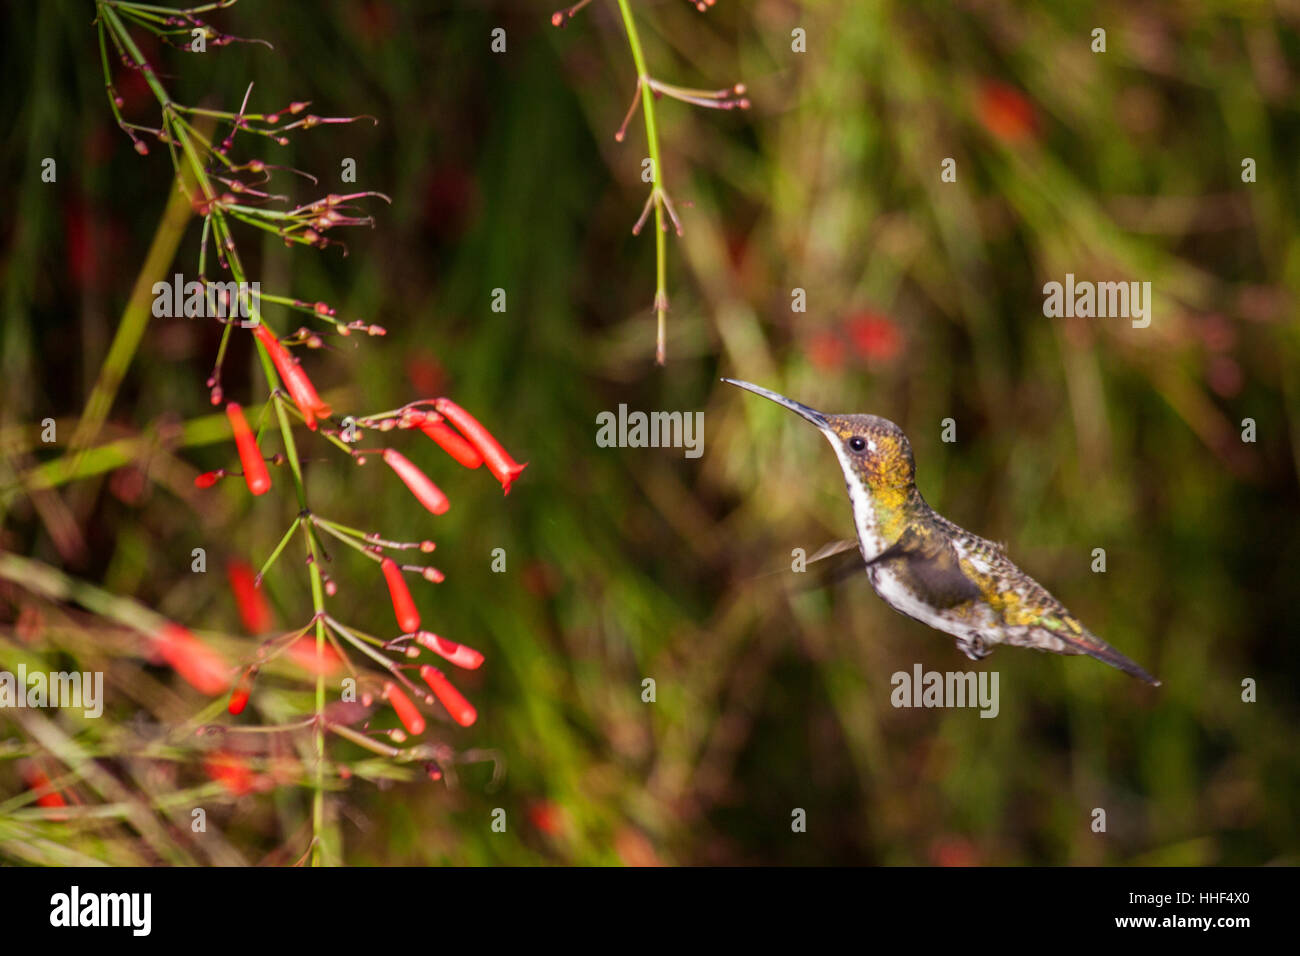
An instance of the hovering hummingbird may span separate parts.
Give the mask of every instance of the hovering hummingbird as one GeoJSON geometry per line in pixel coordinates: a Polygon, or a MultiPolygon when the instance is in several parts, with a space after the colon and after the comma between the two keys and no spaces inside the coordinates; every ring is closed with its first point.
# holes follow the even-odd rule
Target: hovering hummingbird
{"type": "Polygon", "coordinates": [[[781,395],[747,382],[723,377],[724,382],[749,390],[793,411],[818,428],[833,447],[843,471],[853,511],[859,547],[873,590],[896,611],[955,637],[959,649],[972,659],[987,657],[998,644],[1035,648],[1065,655],[1086,654],[1156,686],[1161,682],[1089,631],[1043,587],[1017,567],[998,544],[973,535],[935,512],[916,489],[913,453],[907,437],[895,423],[873,415],[826,415],[781,395]]]}

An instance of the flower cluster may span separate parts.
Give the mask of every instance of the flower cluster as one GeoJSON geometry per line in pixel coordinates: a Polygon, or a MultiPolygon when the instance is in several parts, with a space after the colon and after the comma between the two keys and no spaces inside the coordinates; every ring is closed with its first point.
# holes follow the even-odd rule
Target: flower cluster
{"type": "MultiPolygon", "coordinates": [[[[180,624],[165,621],[150,631],[150,652],[203,695],[229,694],[228,711],[236,719],[256,708],[258,673],[281,655],[315,677],[315,710],[307,720],[281,727],[253,727],[239,723],[207,729],[223,741],[208,753],[205,768],[210,777],[236,796],[283,779],[283,774],[255,775],[234,743],[239,731],[276,731],[262,739],[279,741],[296,733],[309,733],[315,754],[312,855],[319,862],[326,768],[324,736],[329,732],[398,762],[421,761],[431,779],[443,779],[442,762],[463,759],[444,745],[391,746],[376,739],[381,734],[397,745],[426,731],[422,707],[440,706],[454,723],[467,728],[478,713],[441,670],[419,659],[426,651],[463,670],[481,666],[482,653],[425,629],[405,578],[410,573],[436,584],[445,578],[434,566],[403,563],[404,552],[432,553],[433,541],[397,541],[326,518],[312,509],[295,435],[297,423],[360,463],[377,454],[428,511],[439,516],[451,506],[445,493],[420,469],[396,448],[362,449],[356,445],[368,431],[419,430],[465,468],[486,467],[507,493],[523,469],[476,418],[448,398],[423,399],[390,412],[340,417],[319,392],[294,350],[321,348],[322,334],[306,326],[278,335],[261,311],[268,305],[304,315],[338,337],[385,334],[385,329],[362,320],[342,320],[330,304],[260,291],[237,322],[232,316],[231,290],[249,287],[233,229],[236,223],[276,235],[289,245],[342,246],[331,234],[338,228],[375,224],[354,205],[362,199],[388,197],[373,191],[333,194],[296,206],[271,190],[274,177],[286,172],[317,182],[311,175],[260,159],[232,159],[236,138],[284,147],[293,133],[370,117],[324,117],[309,111],[309,101],[295,101],[273,112],[250,112],[251,84],[237,112],[182,105],[170,96],[131,33],[142,28],[169,44],[193,51],[234,41],[198,16],[234,2],[226,0],[176,12],[123,0],[96,0],[96,20],[110,109],[138,152],[147,155],[149,138],[165,145],[192,211],[203,221],[197,273],[203,290],[222,306],[212,318],[222,325],[222,337],[207,385],[212,405],[224,405],[240,467],[200,473],[194,485],[205,490],[227,476],[239,475],[253,497],[271,493],[276,470],[286,469],[298,503],[297,514],[260,570],[235,560],[226,568],[245,630],[262,639],[252,654],[235,666],[180,624]],[[327,540],[344,544],[378,564],[391,599],[398,632],[384,638],[337,620],[325,605],[338,589],[328,572],[327,540]],[[302,539],[314,611],[303,626],[278,634],[260,583],[296,536],[302,539]],[[226,399],[220,375],[231,339],[247,328],[268,384],[268,396],[257,406],[226,399]],[[110,48],[123,68],[138,75],[155,95],[162,115],[157,128],[126,121],[110,67],[110,48]],[[326,704],[325,677],[344,671],[353,679],[356,694],[326,704]],[[401,727],[371,732],[368,723],[382,702],[391,707],[401,727]],[[212,282],[206,277],[211,258],[230,281],[212,282]],[[282,449],[268,456],[263,451],[272,428],[282,449]]],[[[333,770],[344,780],[351,773],[341,764],[333,770]]]]}
{"type": "MultiPolygon", "coordinates": [[[[258,670],[280,654],[300,649],[313,625],[322,624],[331,644],[332,663],[322,662],[311,669],[328,673],[347,660],[347,646],[380,662],[388,675],[361,699],[368,707],[377,697],[390,703],[407,733],[415,737],[424,731],[425,721],[403,688],[428,705],[438,701],[457,724],[470,726],[478,714],[440,670],[428,665],[405,664],[371,652],[397,651],[407,658],[417,658],[422,647],[463,669],[476,669],[484,662],[481,652],[422,629],[420,616],[404,575],[412,572],[431,582],[441,583],[445,576],[433,565],[400,564],[387,553],[414,550],[430,554],[435,548],[434,541],[392,541],[354,529],[305,510],[295,520],[262,569],[256,573],[239,561],[229,565],[228,575],[245,628],[252,634],[263,634],[270,626],[270,610],[260,590],[260,581],[296,532],[307,534],[309,555],[325,554],[320,535],[327,535],[379,563],[392,603],[399,636],[386,641],[342,623],[320,611],[301,629],[266,640],[242,671],[230,696],[229,713],[239,716],[247,706],[258,670]],[[429,689],[423,692],[404,673],[414,668],[429,689]]],[[[374,452],[348,447],[367,431],[419,430],[461,465],[472,470],[485,465],[506,493],[524,469],[474,416],[448,398],[420,400],[391,411],[358,417],[349,433],[331,423],[331,407],[322,403],[308,375],[263,323],[253,333],[266,346],[289,393],[286,404],[311,428],[341,445],[361,465],[374,452]]],[[[218,656],[179,625],[169,624],[155,636],[155,653],[202,693],[219,695],[229,687],[228,669],[218,656]]],[[[247,488],[254,495],[262,495],[272,487],[267,462],[239,404],[229,401],[226,407],[247,488]]],[[[445,493],[419,468],[397,449],[383,448],[378,454],[424,507],[438,516],[451,506],[445,493]]],[[[224,477],[242,473],[223,469],[198,475],[195,485],[206,490],[224,477]]],[[[332,596],[336,586],[322,570],[324,591],[332,596]]],[[[282,396],[273,395],[272,402],[286,402],[282,396]]]]}

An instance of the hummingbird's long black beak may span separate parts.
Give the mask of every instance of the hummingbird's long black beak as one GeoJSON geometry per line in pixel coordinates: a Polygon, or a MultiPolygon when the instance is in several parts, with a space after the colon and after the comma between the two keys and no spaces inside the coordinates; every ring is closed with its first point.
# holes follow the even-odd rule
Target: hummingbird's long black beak
{"type": "Polygon", "coordinates": [[[723,377],[722,381],[750,391],[768,399],[796,413],[820,429],[826,429],[830,427],[829,423],[823,414],[809,407],[777,393],[745,381],[732,379],[723,377]]]}

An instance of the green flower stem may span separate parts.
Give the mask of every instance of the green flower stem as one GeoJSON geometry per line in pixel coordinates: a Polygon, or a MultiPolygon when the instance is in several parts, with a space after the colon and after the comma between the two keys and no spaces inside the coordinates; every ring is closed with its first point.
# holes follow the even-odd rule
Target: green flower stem
{"type": "MultiPolygon", "coordinates": [[[[101,16],[108,25],[117,45],[126,51],[148,82],[162,108],[164,124],[170,136],[179,146],[206,204],[206,219],[211,223],[213,239],[223,251],[232,279],[243,286],[247,278],[221,207],[215,200],[218,193],[209,179],[194,139],[206,144],[207,139],[182,118],[108,1],[98,0],[97,7],[101,16]]],[[[330,859],[335,857],[333,835],[326,836],[324,819],[325,703],[324,670],[321,666],[316,681],[314,736],[316,764],[313,782],[312,820],[313,832],[311,855],[313,866],[325,862],[328,841],[330,859]]],[[[256,340],[256,348],[274,403],[282,441],[290,467],[300,512],[308,509],[306,492],[292,427],[277,392],[281,383],[264,345],[256,340]]],[[[320,568],[320,558],[309,524],[303,524],[308,530],[309,573],[316,621],[317,655],[323,661],[326,638],[324,624],[324,591],[320,568]]],[[[260,310],[254,307],[251,317],[256,323],[261,321],[260,310]]]]}
{"type": "Polygon", "coordinates": [[[98,15],[109,27],[116,44],[125,50],[139,69],[146,82],[165,111],[170,110],[171,100],[165,89],[157,79],[151,66],[144,57],[110,3],[105,0],[98,0],[97,5],[98,15]]]}
{"type": "Polygon", "coordinates": [[[637,28],[627,0],[617,0],[622,17],[637,74],[648,147],[654,175],[651,198],[654,205],[656,260],[656,290],[654,304],[657,322],[656,363],[663,366],[666,358],[666,313],[668,305],[666,274],[666,236],[663,205],[662,168],[654,96],[637,28]]]}
{"type": "Polygon", "coordinates": [[[301,517],[296,517],[267,560],[263,565],[259,572],[259,577],[263,577],[278,558],[296,530],[302,519],[301,517]]]}
{"type": "Polygon", "coordinates": [[[329,730],[363,748],[385,757],[400,760],[404,759],[405,752],[399,748],[386,745],[367,736],[342,725],[332,725],[329,730]]]}

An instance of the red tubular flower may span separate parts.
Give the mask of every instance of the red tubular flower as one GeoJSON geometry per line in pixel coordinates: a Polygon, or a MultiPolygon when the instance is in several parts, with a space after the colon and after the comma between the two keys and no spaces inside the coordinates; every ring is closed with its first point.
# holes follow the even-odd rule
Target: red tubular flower
{"type": "Polygon", "coordinates": [[[203,694],[214,696],[224,693],[229,685],[227,665],[217,653],[198,640],[189,630],[170,621],[153,636],[154,648],[160,657],[189,683],[203,694]]]}
{"type": "Polygon", "coordinates": [[[445,513],[449,507],[449,502],[445,494],[416,466],[400,453],[392,449],[384,449],[383,459],[397,474],[415,496],[432,514],[439,515],[445,513]]]}
{"type": "Polygon", "coordinates": [[[538,830],[549,835],[558,835],[564,826],[564,816],[562,808],[554,802],[547,800],[541,800],[529,804],[526,811],[529,820],[538,830]]]}
{"type": "Polygon", "coordinates": [[[839,336],[833,331],[825,330],[814,333],[808,340],[806,350],[811,364],[818,369],[824,371],[837,371],[843,366],[845,358],[845,350],[844,345],[839,336]]]}
{"type": "Polygon", "coordinates": [[[980,85],[977,96],[977,110],[981,122],[990,133],[1005,142],[1016,143],[1032,138],[1037,129],[1037,115],[1033,104],[1018,88],[996,81],[986,81],[980,85]]]}
{"type": "MultiPolygon", "coordinates": [[[[40,768],[29,764],[23,771],[24,780],[28,788],[34,791],[49,787],[50,781],[48,777],[40,768]]],[[[57,790],[52,790],[43,794],[36,799],[36,804],[41,807],[50,808],[68,806],[64,796],[57,790]]]]}
{"type": "Polygon", "coordinates": [[[421,631],[416,634],[415,639],[417,643],[438,654],[453,664],[464,669],[477,669],[483,662],[484,658],[482,654],[473,648],[454,642],[427,631],[421,631]]]}
{"type": "Polygon", "coordinates": [[[267,350],[285,387],[303,415],[309,428],[316,430],[316,417],[328,417],[332,411],[331,407],[320,399],[313,385],[298,361],[294,359],[265,324],[259,323],[253,332],[267,350]]]}
{"type": "Polygon", "coordinates": [[[243,674],[232,692],[228,706],[228,712],[236,716],[242,713],[248,703],[251,692],[251,685],[255,672],[253,668],[249,668],[243,674]]]}
{"type": "Polygon", "coordinates": [[[256,575],[251,566],[237,559],[232,559],[226,563],[228,579],[244,628],[248,633],[256,635],[268,631],[273,623],[272,613],[263,591],[258,587],[256,575]]]}
{"type": "Polygon", "coordinates": [[[265,461],[239,404],[231,401],[226,408],[244,473],[245,480],[250,493],[255,496],[263,494],[271,488],[271,481],[265,461]]]}
{"type": "Polygon", "coordinates": [[[384,558],[381,565],[389,589],[397,623],[403,634],[419,630],[420,618],[414,602],[403,576],[401,568],[390,558],[384,558]]]}
{"type": "Polygon", "coordinates": [[[194,480],[194,484],[196,488],[205,489],[211,487],[224,476],[224,470],[218,470],[203,473],[197,476],[194,480]]]}
{"type": "Polygon", "coordinates": [[[205,773],[213,780],[221,784],[231,796],[244,796],[253,791],[255,784],[255,777],[247,762],[241,756],[225,751],[217,751],[205,757],[203,763],[205,773]]]}
{"type": "Polygon", "coordinates": [[[479,451],[491,472],[502,484],[504,493],[508,493],[512,483],[527,465],[517,463],[487,430],[473,416],[449,399],[441,398],[435,402],[435,408],[449,420],[469,441],[479,451]]]}
{"type": "Polygon", "coordinates": [[[429,665],[422,665],[419,672],[421,676],[437,698],[456,722],[463,727],[468,727],[475,722],[477,715],[476,710],[447,679],[441,671],[429,665]]]}
{"type": "Polygon", "coordinates": [[[483,457],[475,447],[452,428],[439,416],[434,421],[427,421],[419,426],[422,432],[435,442],[460,464],[469,469],[478,468],[483,462],[483,457]]]}
{"type": "Polygon", "coordinates": [[[425,728],[425,720],[416,707],[403,691],[392,682],[386,682],[384,689],[384,698],[391,704],[399,719],[409,734],[416,736],[422,733],[425,728]]]}
{"type": "Polygon", "coordinates": [[[329,675],[341,668],[343,663],[334,647],[328,643],[323,646],[323,653],[318,655],[315,636],[305,634],[288,647],[287,655],[297,666],[314,675],[329,675]]]}
{"type": "Polygon", "coordinates": [[[846,322],[846,328],[850,342],[861,357],[872,360],[889,361],[896,357],[902,346],[902,337],[897,327],[885,316],[869,311],[853,315],[846,322]]]}

